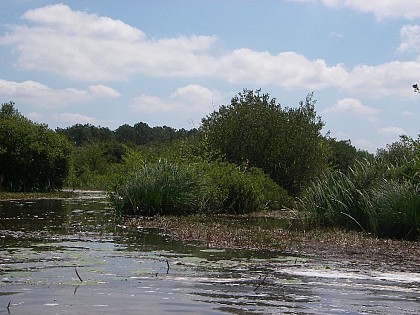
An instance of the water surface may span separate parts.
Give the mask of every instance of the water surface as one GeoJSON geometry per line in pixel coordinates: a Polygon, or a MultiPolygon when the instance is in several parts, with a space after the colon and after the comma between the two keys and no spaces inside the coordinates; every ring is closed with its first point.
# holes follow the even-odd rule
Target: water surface
{"type": "Polygon", "coordinates": [[[129,230],[114,216],[112,210],[102,194],[81,194],[79,198],[64,200],[10,201],[0,202],[0,314],[354,314],[417,314],[420,308],[420,273],[360,269],[356,266],[343,268],[333,262],[329,263],[325,258],[304,257],[272,251],[211,249],[195,244],[185,244],[174,240],[157,230],[149,229],[129,230]]]}

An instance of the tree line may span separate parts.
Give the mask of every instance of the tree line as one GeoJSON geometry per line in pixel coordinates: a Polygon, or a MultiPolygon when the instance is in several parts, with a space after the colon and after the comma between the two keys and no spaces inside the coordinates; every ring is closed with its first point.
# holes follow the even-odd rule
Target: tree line
{"type": "Polygon", "coordinates": [[[78,147],[90,143],[115,141],[129,145],[143,145],[152,142],[162,142],[175,140],[187,137],[195,133],[198,130],[194,129],[189,130],[183,129],[176,129],[166,126],[159,126],[151,127],[146,123],[140,122],[131,126],[127,124],[121,125],[114,131],[106,127],[96,126],[89,124],[78,124],[65,128],[57,128],[56,132],[63,135],[73,144],[78,147]]]}
{"type": "MultiPolygon", "coordinates": [[[[244,90],[233,97],[229,105],[223,105],[216,111],[203,118],[201,128],[188,130],[161,126],[151,127],[142,121],[131,126],[126,123],[113,131],[108,128],[89,124],[78,124],[65,128],[58,128],[54,131],[48,129],[47,125],[34,123],[19,113],[13,102],[1,104],[0,124],[0,190],[25,191],[60,189],[63,185],[82,188],[109,188],[110,184],[105,184],[110,171],[123,162],[125,157],[132,151],[152,151],[161,153],[146,153],[156,157],[164,151],[174,151],[175,143],[182,143],[189,148],[190,155],[186,160],[193,160],[195,155],[207,156],[208,159],[221,159],[242,167],[259,167],[292,196],[297,196],[308,183],[327,167],[345,171],[357,158],[368,156],[368,152],[357,150],[349,141],[340,141],[321,134],[321,130],[324,124],[316,114],[313,94],[308,94],[307,98],[296,107],[281,107],[276,100],[258,90],[244,90]]],[[[172,156],[183,154],[173,152],[172,156]]]]}

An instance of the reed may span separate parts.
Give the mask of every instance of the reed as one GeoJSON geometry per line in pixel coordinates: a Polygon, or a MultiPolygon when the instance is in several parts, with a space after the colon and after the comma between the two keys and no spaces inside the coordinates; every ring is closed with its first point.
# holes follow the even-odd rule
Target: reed
{"type": "Polygon", "coordinates": [[[186,165],[171,163],[166,160],[160,160],[156,163],[143,164],[137,171],[124,182],[118,186],[115,192],[111,194],[111,200],[117,210],[125,214],[136,214],[150,216],[161,214],[179,214],[186,213],[195,208],[195,195],[200,187],[200,183],[199,178],[192,168],[186,165]]]}
{"type": "Polygon", "coordinates": [[[305,216],[308,224],[316,224],[324,226],[335,226],[372,233],[378,236],[411,239],[416,239],[420,237],[420,196],[419,185],[410,180],[396,179],[392,176],[394,168],[379,161],[364,161],[359,163],[345,175],[338,171],[326,173],[311,184],[303,196],[297,203],[297,207],[305,216]]]}
{"type": "Polygon", "coordinates": [[[259,210],[278,209],[291,204],[291,198],[285,190],[281,188],[259,169],[252,168],[248,170],[239,169],[235,164],[217,162],[188,164],[172,162],[164,160],[154,163],[146,163],[136,167],[134,172],[126,171],[129,175],[121,182],[117,186],[115,190],[111,195],[111,201],[120,213],[149,216],[171,214],[202,213],[228,213],[242,214],[259,210]]]}

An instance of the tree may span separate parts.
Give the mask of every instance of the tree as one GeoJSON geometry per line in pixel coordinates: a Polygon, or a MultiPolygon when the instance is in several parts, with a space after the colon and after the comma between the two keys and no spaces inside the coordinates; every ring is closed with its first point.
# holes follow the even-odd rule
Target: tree
{"type": "Polygon", "coordinates": [[[204,134],[210,148],[220,151],[228,161],[247,167],[255,166],[263,169],[275,181],[292,195],[298,195],[303,188],[315,177],[320,173],[327,164],[327,148],[320,131],[324,124],[316,114],[314,107],[313,93],[308,94],[305,101],[299,103],[297,108],[283,108],[268,94],[262,94],[260,90],[253,91],[245,89],[232,99],[230,105],[224,105],[203,119],[201,129],[204,134]]]}
{"type": "Polygon", "coordinates": [[[331,150],[330,155],[328,160],[330,165],[332,169],[337,170],[346,174],[356,161],[360,161],[366,159],[373,159],[374,155],[369,153],[366,151],[358,150],[352,145],[350,140],[337,140],[334,138],[326,138],[326,141],[331,150]]]}
{"type": "Polygon", "coordinates": [[[114,136],[113,132],[107,127],[97,127],[90,124],[76,124],[72,126],[64,129],[60,128],[55,129],[57,132],[62,134],[67,137],[68,140],[76,146],[80,146],[87,143],[96,142],[102,142],[111,141],[114,136]]]}
{"type": "Polygon", "coordinates": [[[69,158],[71,147],[67,140],[62,136],[48,129],[46,125],[34,123],[20,114],[14,107],[14,103],[10,102],[1,105],[0,126],[0,189],[12,191],[35,191],[39,190],[43,191],[61,188],[64,180],[68,172],[69,158]]]}

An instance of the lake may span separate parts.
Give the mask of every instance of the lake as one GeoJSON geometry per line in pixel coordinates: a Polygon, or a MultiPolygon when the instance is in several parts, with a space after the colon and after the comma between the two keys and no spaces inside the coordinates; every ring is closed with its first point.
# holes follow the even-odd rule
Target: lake
{"type": "Polygon", "coordinates": [[[77,198],[60,200],[0,201],[0,314],[237,314],[418,314],[420,309],[420,272],[403,272],[396,270],[371,270],[347,263],[340,265],[325,263],[325,257],[299,256],[273,251],[219,249],[209,248],[194,242],[184,243],[174,240],[157,229],[128,229],[114,214],[104,195],[99,192],[80,192],[77,198]]]}

